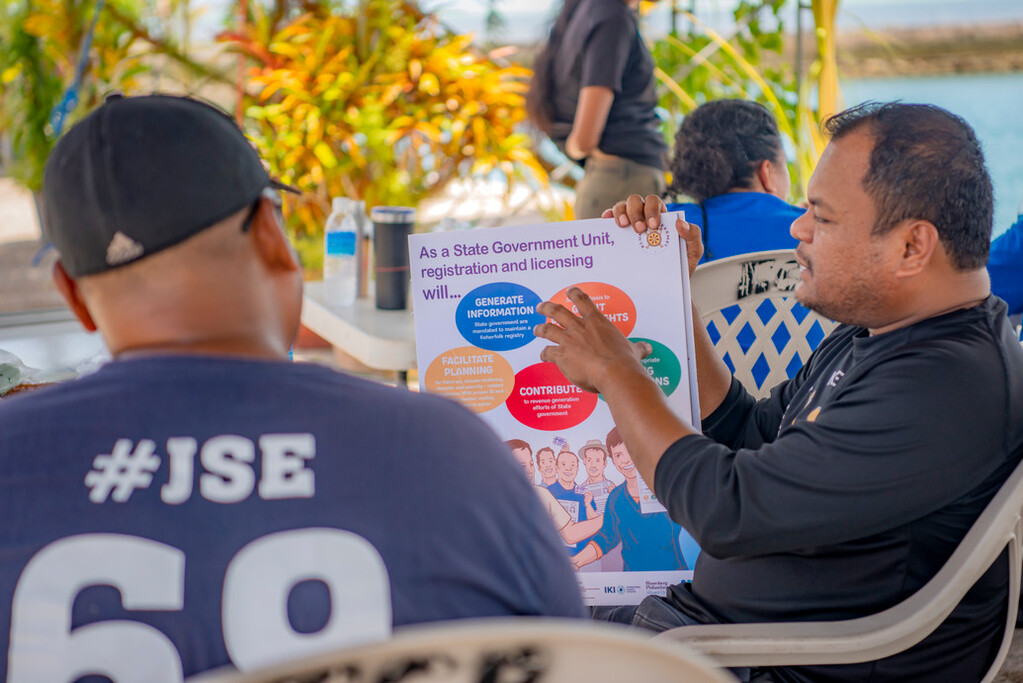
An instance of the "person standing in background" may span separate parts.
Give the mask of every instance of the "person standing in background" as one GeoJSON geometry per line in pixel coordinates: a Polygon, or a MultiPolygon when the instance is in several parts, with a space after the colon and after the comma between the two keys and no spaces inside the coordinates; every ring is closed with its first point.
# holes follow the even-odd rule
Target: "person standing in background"
{"type": "Polygon", "coordinates": [[[795,247],[798,241],[788,232],[791,225],[805,210],[787,203],[791,182],[779,132],[775,120],[765,107],[757,103],[743,100],[716,100],[702,105],[685,116],[675,138],[674,158],[671,163],[672,182],[668,192],[669,196],[686,195],[693,203],[668,204],[668,211],[685,211],[685,221],[701,226],[706,261],[746,253],[795,247]]]}
{"type": "Polygon", "coordinates": [[[636,12],[640,0],[565,0],[550,32],[549,39],[534,63],[534,76],[526,99],[529,116],[568,156],[584,164],[585,174],[576,189],[575,219],[596,218],[617,200],[631,193],[662,195],[666,189],[665,170],[666,146],[659,131],[660,123],[655,113],[657,98],[653,73],[654,64],[640,34],[636,12]]]}

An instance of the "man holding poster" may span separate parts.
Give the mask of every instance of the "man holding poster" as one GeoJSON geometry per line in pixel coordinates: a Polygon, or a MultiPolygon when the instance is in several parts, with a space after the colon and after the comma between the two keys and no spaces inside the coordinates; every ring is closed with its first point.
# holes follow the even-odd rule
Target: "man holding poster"
{"type": "MultiPolygon", "coordinates": [[[[799,373],[758,402],[733,378],[699,325],[695,331],[703,435],[669,407],[639,361],[651,345],[627,341],[581,288],[568,291],[577,314],[558,302],[544,302],[537,310],[552,321],[537,326],[535,334],[557,344],[543,349],[541,359],[554,362],[577,386],[604,396],[640,472],[672,515],[704,546],[691,585],[672,585],[665,595],[611,611],[610,619],[658,630],[690,624],[835,620],[875,613],[899,603],[932,579],[1023,455],[1023,353],[1007,320],[1005,303],[991,295],[985,268],[992,220],[992,189],[977,140],[965,121],[931,105],[869,104],[836,115],[825,125],[832,137],[809,183],[807,213],[792,224],[801,271],[794,295],[802,304],[842,323],[820,346],[799,373]]],[[[937,630],[911,649],[876,662],[772,669],[775,681],[830,681],[981,680],[1001,640],[1008,585],[1007,563],[997,562],[937,630]]],[[[661,199],[632,196],[613,210],[620,223],[641,232],[660,222],[661,199]]],[[[675,225],[688,246],[691,273],[702,251],[699,229],[680,220],[675,225]]]]}

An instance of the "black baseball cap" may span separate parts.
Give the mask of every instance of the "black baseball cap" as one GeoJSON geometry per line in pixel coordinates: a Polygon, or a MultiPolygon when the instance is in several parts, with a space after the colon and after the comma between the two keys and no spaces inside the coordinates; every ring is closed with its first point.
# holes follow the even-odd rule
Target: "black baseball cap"
{"type": "Polygon", "coordinates": [[[43,233],[56,248],[66,272],[76,278],[122,266],[179,243],[249,205],[253,205],[266,187],[296,191],[270,178],[253,146],[232,119],[217,107],[192,98],[164,95],[133,97],[113,96],[73,127],[57,142],[46,163],[43,182],[43,233]]]}

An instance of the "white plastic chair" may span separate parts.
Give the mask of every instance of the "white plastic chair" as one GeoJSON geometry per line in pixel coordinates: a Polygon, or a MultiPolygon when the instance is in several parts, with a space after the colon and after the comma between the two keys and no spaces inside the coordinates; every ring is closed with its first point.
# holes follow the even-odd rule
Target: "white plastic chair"
{"type": "Polygon", "coordinates": [[[734,256],[700,265],[692,277],[692,296],[716,349],[734,375],[754,397],[763,398],[779,382],[794,375],[827,334],[835,327],[835,323],[801,306],[790,294],[799,280],[799,268],[792,250],[776,250],[734,256]]]}
{"type": "Polygon", "coordinates": [[[619,683],[623,681],[709,683],[728,683],[737,679],[709,659],[677,643],[655,641],[642,632],[623,627],[580,620],[528,618],[522,617],[466,620],[420,625],[397,629],[393,638],[384,642],[347,649],[253,672],[214,672],[188,679],[193,683],[396,683],[400,681],[460,683],[482,683],[488,681],[536,681],[546,683],[619,683]]]}
{"type": "Polygon", "coordinates": [[[904,651],[927,637],[944,621],[974,584],[998,558],[1004,549],[1008,548],[1009,580],[1006,626],[1000,648],[983,682],[992,681],[1002,666],[1011,642],[1019,603],[1021,572],[1021,539],[1023,535],[1023,465],[1019,465],[1003,485],[939,572],[917,592],[897,605],[873,615],[844,621],[691,626],[672,629],[658,635],[655,639],[681,642],[711,657],[723,666],[781,666],[843,664],[877,660],[904,651]]]}

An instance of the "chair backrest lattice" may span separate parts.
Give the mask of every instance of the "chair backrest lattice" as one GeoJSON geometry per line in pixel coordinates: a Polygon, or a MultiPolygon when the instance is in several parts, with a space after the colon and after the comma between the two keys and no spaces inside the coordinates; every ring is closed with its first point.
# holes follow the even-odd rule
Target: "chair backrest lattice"
{"type": "Polygon", "coordinates": [[[692,282],[692,294],[715,348],[731,371],[754,397],[765,397],[778,382],[795,375],[826,335],[835,327],[835,323],[801,306],[791,294],[799,280],[799,267],[792,250],[777,250],[735,256],[702,265],[695,271],[692,282]]]}

